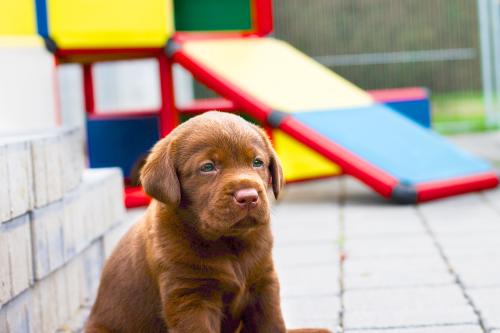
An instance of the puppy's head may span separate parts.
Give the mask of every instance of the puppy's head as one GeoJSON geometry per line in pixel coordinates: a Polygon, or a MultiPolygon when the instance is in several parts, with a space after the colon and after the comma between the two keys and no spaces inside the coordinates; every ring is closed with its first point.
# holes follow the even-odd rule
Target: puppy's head
{"type": "Polygon", "coordinates": [[[265,133],[256,126],[235,115],[219,112],[208,112],[184,123],[155,145],[142,170],[141,181],[147,194],[159,201],[178,209],[190,219],[184,223],[192,223],[194,228],[206,239],[216,239],[223,236],[238,236],[269,222],[269,205],[267,195],[267,188],[270,184],[277,199],[283,184],[283,177],[280,163],[265,133]]]}

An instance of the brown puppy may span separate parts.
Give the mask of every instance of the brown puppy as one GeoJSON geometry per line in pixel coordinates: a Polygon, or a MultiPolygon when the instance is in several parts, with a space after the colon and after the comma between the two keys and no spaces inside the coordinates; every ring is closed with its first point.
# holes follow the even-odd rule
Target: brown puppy
{"type": "MultiPolygon", "coordinates": [[[[277,198],[284,183],[280,163],[264,131],[237,116],[218,112],[208,112],[184,123],[155,145],[143,168],[141,178],[145,191],[154,198],[141,222],[134,226],[120,242],[104,267],[98,295],[86,327],[86,333],[123,332],[217,333],[222,332],[269,333],[286,332],[280,308],[279,287],[271,256],[272,242],[267,188],[270,183],[277,198]]],[[[330,332],[322,329],[293,330],[293,332],[330,332]]]]}

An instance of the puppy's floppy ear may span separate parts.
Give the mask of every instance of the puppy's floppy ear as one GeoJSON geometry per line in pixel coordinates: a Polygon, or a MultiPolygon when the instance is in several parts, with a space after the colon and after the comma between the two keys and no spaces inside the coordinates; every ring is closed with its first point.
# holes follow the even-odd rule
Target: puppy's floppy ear
{"type": "Polygon", "coordinates": [[[146,193],[155,199],[164,203],[169,204],[178,205],[180,201],[181,193],[179,180],[176,171],[173,159],[174,157],[172,151],[172,137],[170,135],[159,141],[152,149],[141,172],[141,183],[146,193]]]}
{"type": "Polygon", "coordinates": [[[253,126],[257,131],[265,142],[270,153],[270,159],[269,170],[271,177],[271,182],[273,190],[273,193],[276,199],[278,199],[280,193],[284,186],[285,181],[284,180],[282,168],[281,163],[272,145],[268,135],[265,131],[257,126],[253,126]]]}
{"type": "Polygon", "coordinates": [[[272,152],[270,162],[269,169],[271,176],[272,186],[274,195],[277,200],[279,197],[280,191],[283,189],[284,185],[284,180],[282,168],[281,163],[276,153],[272,147],[271,146],[271,150],[272,152]]]}

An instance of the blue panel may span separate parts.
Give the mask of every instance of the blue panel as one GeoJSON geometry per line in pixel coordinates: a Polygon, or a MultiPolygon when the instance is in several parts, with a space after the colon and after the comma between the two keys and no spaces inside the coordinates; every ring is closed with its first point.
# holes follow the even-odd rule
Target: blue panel
{"type": "Polygon", "coordinates": [[[132,168],[138,159],[149,151],[149,150],[159,138],[158,121],[157,117],[151,116],[138,118],[136,117],[105,120],[95,120],[89,119],[87,122],[87,128],[89,152],[90,166],[95,168],[100,167],[120,167],[125,176],[129,176],[132,168]]]}
{"type": "Polygon", "coordinates": [[[419,100],[402,101],[394,102],[389,102],[384,104],[401,114],[424,127],[429,128],[431,127],[431,110],[430,103],[428,99],[423,99],[419,100]]]}
{"type": "Polygon", "coordinates": [[[38,32],[42,37],[47,38],[49,37],[48,24],[47,9],[46,0],[34,0],[35,2],[36,13],[37,27],[38,32]]]}
{"type": "Polygon", "coordinates": [[[492,170],[488,164],[458,149],[433,132],[418,125],[385,106],[377,105],[372,107],[326,111],[295,113],[294,117],[327,138],[338,144],[377,167],[397,178],[403,184],[414,185],[422,182],[452,178],[465,176],[492,170]]]}

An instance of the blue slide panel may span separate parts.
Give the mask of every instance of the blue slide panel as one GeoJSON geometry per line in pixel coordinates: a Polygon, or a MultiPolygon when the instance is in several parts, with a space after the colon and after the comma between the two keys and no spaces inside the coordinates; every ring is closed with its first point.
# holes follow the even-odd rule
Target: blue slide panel
{"type": "Polygon", "coordinates": [[[459,178],[493,170],[489,164],[472,156],[460,150],[432,131],[422,127],[382,104],[361,108],[343,109],[294,113],[293,117],[328,139],[396,178],[404,185],[416,185],[423,182],[459,178]]]}
{"type": "Polygon", "coordinates": [[[87,119],[87,131],[90,166],[93,168],[106,167],[120,167],[125,177],[129,177],[132,169],[136,162],[143,156],[148,153],[151,148],[159,139],[159,122],[157,116],[146,116],[142,117],[135,117],[112,119],[87,119]]]}
{"type": "Polygon", "coordinates": [[[385,103],[385,105],[403,115],[424,127],[429,128],[431,127],[431,110],[430,101],[427,99],[422,99],[420,100],[399,101],[393,102],[389,102],[385,103]]]}

